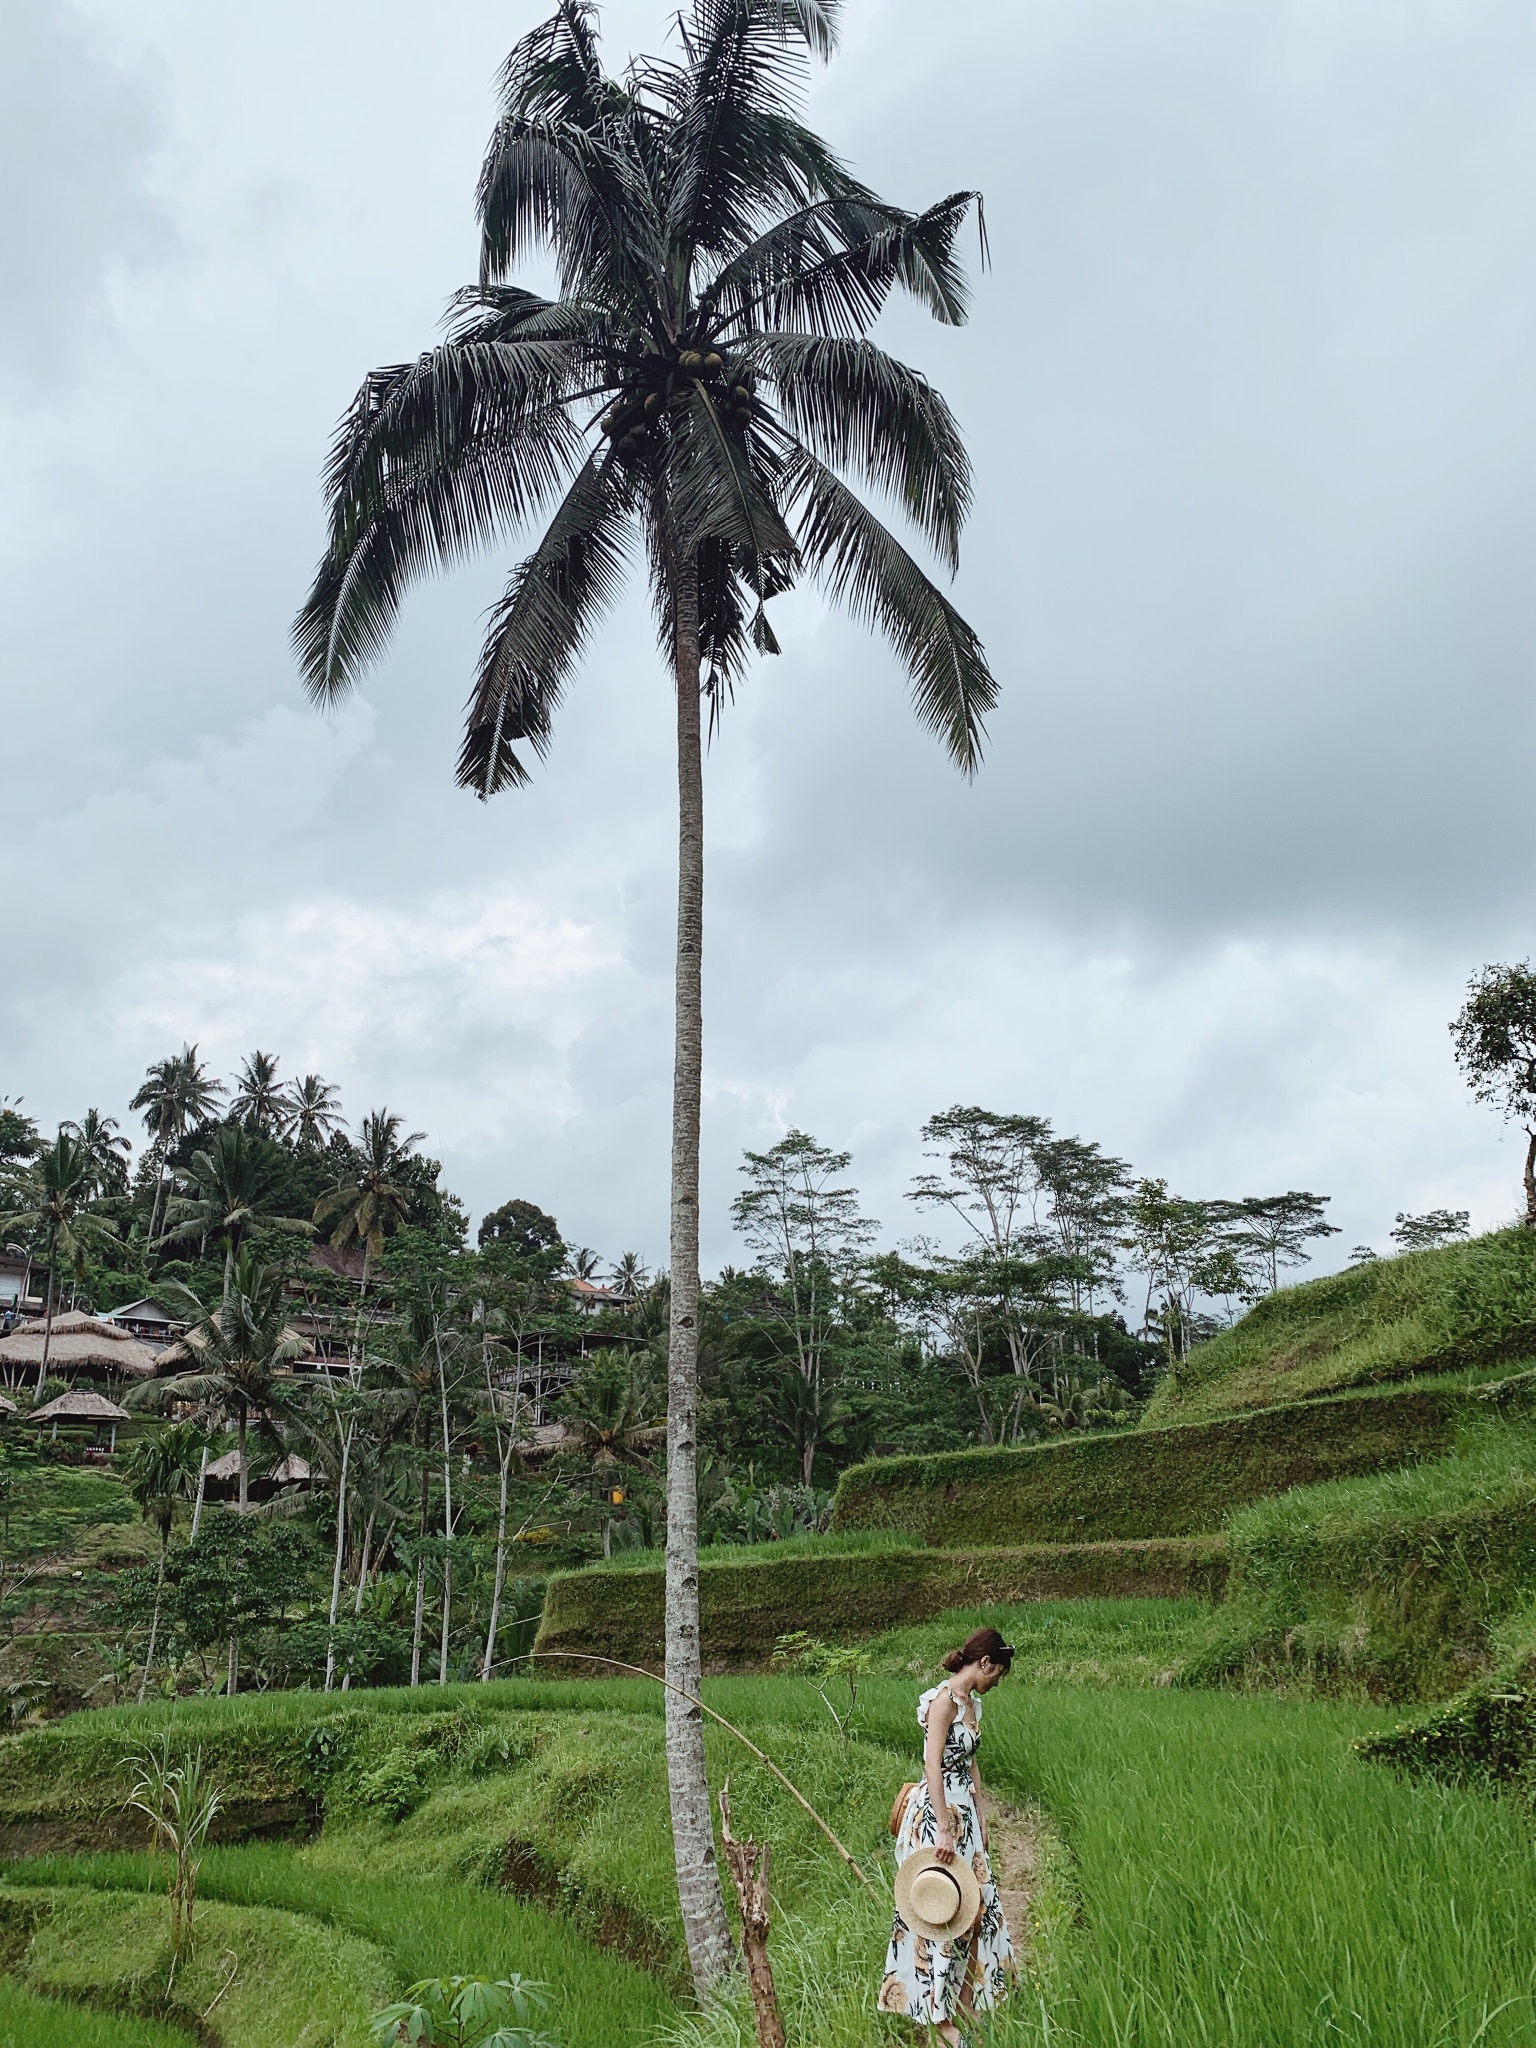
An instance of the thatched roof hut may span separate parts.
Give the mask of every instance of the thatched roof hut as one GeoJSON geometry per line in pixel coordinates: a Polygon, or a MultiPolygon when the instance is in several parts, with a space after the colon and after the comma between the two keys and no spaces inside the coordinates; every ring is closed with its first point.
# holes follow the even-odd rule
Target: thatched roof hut
{"type": "MultiPolygon", "coordinates": [[[[155,1376],[157,1352],[113,1324],[81,1313],[55,1315],[47,1353],[50,1373],[141,1380],[155,1376]]],[[[43,1359],[44,1325],[39,1321],[0,1340],[0,1372],[36,1371],[43,1359]]]]}
{"type": "MultiPolygon", "coordinates": [[[[258,1472],[253,1466],[248,1475],[248,1497],[258,1501],[268,1498],[280,1488],[288,1485],[307,1486],[312,1483],[311,1467],[306,1460],[294,1453],[288,1453],[269,1471],[258,1472]]],[[[237,1448],[208,1463],[204,1477],[209,1498],[224,1498],[226,1488],[232,1498],[238,1491],[239,1469],[239,1452],[237,1448]]]]}
{"type": "Polygon", "coordinates": [[[132,1420],[127,1411],[94,1390],[76,1388],[29,1412],[25,1419],[30,1424],[50,1424],[56,1438],[60,1422],[95,1424],[99,1435],[103,1427],[110,1427],[111,1445],[115,1449],[118,1424],[132,1420]]]}
{"type": "Polygon", "coordinates": [[[18,1410],[18,1404],[4,1395],[0,1395],[0,1417],[17,1414],[18,1410]]]}

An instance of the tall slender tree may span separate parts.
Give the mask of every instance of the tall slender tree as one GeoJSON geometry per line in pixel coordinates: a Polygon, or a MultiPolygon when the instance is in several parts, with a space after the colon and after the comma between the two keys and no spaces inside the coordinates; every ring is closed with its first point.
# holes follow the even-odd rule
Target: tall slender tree
{"type": "Polygon", "coordinates": [[[228,1297],[234,1260],[257,1224],[293,1235],[310,1235],[312,1224],[277,1213],[283,1175],[281,1157],[276,1148],[237,1123],[216,1130],[205,1148],[197,1150],[181,1175],[182,1192],[168,1203],[168,1227],[162,1243],[214,1237],[224,1244],[224,1294],[228,1297]]]}
{"type": "Polygon", "coordinates": [[[703,850],[702,701],[718,716],[752,651],[778,651],[765,606],[807,575],[888,637],[913,679],[917,712],[969,774],[996,691],[977,636],[838,471],[893,499],[952,570],[971,491],[968,464],[952,414],[927,381],[867,339],[892,292],[905,289],[943,323],[962,321],[967,299],[954,245],[976,195],[961,191],[916,215],[879,200],[798,117],[808,63],[836,45],[838,0],[689,0],[676,59],[634,59],[620,78],[604,74],[588,0],[565,1],[514,47],[501,76],[501,108],[480,178],[481,278],[457,298],[447,340],[414,361],[372,373],[339,429],[329,467],[330,539],[295,632],[306,681],[318,702],[335,702],[385,643],[407,582],[502,538],[553,504],[553,517],[494,611],[470,702],[458,779],[482,797],[529,780],[520,745],[546,753],[557,706],[598,621],[618,595],[637,535],[647,560],[662,646],[676,687],[679,859],[671,1206],[667,1599],[667,1753],[680,1902],[694,1982],[704,1992],[730,1964],[730,1941],[715,1859],[698,1696],[697,1467],[698,1226],[703,850]],[[553,299],[514,285],[512,275],[540,247],[552,253],[559,289],[553,299]]]}
{"type": "Polygon", "coordinates": [[[177,1139],[213,1114],[226,1091],[223,1084],[207,1073],[198,1057],[196,1045],[185,1045],[180,1055],[169,1056],[151,1066],[129,1106],[132,1111],[141,1111],[158,1155],[157,1177],[148,1235],[151,1244],[157,1235],[170,1149],[177,1139]]]}
{"type": "Polygon", "coordinates": [[[289,1100],[278,1078],[278,1057],[256,1050],[243,1063],[231,1104],[231,1112],[249,1131],[271,1138],[283,1129],[289,1117],[289,1100]]]}
{"type": "Polygon", "coordinates": [[[121,1134],[118,1120],[91,1108],[78,1120],[67,1120],[62,1128],[78,1138],[90,1162],[94,1191],[98,1197],[122,1195],[127,1187],[126,1157],[131,1151],[130,1141],[121,1134]]]}
{"type": "Polygon", "coordinates": [[[282,1134],[305,1150],[323,1150],[342,1122],[339,1103],[339,1090],[316,1074],[307,1074],[286,1095],[282,1134]]]}
{"type": "Polygon", "coordinates": [[[12,1169],[0,1191],[0,1230],[25,1232],[39,1241],[49,1269],[43,1343],[36,1384],[41,1390],[47,1374],[61,1263],[80,1275],[88,1252],[103,1249],[117,1234],[117,1224],[99,1210],[95,1165],[82,1140],[62,1127],[55,1140],[22,1169],[12,1169]]]}

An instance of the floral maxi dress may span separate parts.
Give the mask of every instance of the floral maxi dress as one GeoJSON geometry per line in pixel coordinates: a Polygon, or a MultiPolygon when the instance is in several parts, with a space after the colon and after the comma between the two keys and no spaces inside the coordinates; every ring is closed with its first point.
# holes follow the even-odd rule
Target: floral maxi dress
{"type": "MultiPolygon", "coordinates": [[[[953,1823],[957,1855],[971,1864],[981,1888],[982,1909],[974,1929],[953,1939],[937,1940],[915,1933],[896,1913],[878,2005],[881,2011],[902,2014],[928,2027],[955,2021],[963,2011],[988,2011],[1006,1997],[1014,1967],[1012,1942],[983,1842],[971,1773],[972,1759],[980,1738],[981,1701],[972,1697],[973,1726],[959,1710],[950,1725],[941,1761],[945,1797],[953,1823]]],[[[934,1844],[938,1830],[925,1779],[910,1794],[894,1850],[898,1866],[916,1849],[934,1844]]],[[[939,1685],[922,1694],[916,1715],[924,1731],[931,1703],[947,1686],[939,1685]]]]}

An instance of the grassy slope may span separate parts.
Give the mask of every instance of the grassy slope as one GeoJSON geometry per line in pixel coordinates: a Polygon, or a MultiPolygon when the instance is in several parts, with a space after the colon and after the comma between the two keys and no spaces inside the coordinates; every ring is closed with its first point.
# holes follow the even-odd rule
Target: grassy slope
{"type": "Polygon", "coordinates": [[[43,1997],[15,1981],[0,1977],[0,2048],[187,2048],[189,2035],[158,2022],[130,2019],[84,2011],[74,2002],[43,1997]]]}
{"type": "Polygon", "coordinates": [[[1145,1421],[1150,1426],[1309,1397],[1324,1392],[1440,1371],[1485,1368],[1536,1355],[1536,1236],[1516,1228],[1426,1253],[1377,1261],[1282,1291],[1262,1301],[1232,1328],[1196,1350],[1184,1368],[1158,1390],[1145,1421]]]}
{"type": "Polygon", "coordinates": [[[197,1916],[197,1947],[171,1980],[167,1909],[163,1896],[68,1887],[26,1897],[45,1908],[16,1971],[31,1989],[83,2000],[105,2009],[163,2017],[192,2031],[210,2012],[212,2036],[225,2048],[369,2048],[368,2017],[395,1994],[395,1976],[375,1946],[301,1916],[265,1908],[206,1904],[197,1916]]]}
{"type": "MultiPolygon", "coordinates": [[[[1311,2048],[1320,2040],[1373,2048],[1523,2048],[1536,2041],[1536,1961],[1527,1934],[1536,1912],[1536,1869],[1518,1811],[1458,1790],[1403,1782],[1352,1755],[1351,1739],[1375,1724],[1372,1711],[1153,1689],[1038,1685],[1013,1680],[989,1703],[983,1765],[992,1783],[1019,1800],[1041,1800],[1063,1827],[1073,1858],[1083,1923],[1067,1927],[1058,1911],[1042,1977],[1049,2025],[1035,1987],[991,2031],[996,2048],[1187,2048],[1311,2048]]],[[[352,1812],[309,1852],[256,1845],[209,1856],[208,1894],[311,1911],[381,1946],[401,1972],[488,1960],[554,1974],[534,1945],[535,1910],[430,1871],[464,1866],[500,1825],[553,1830],[613,1876],[638,1914],[658,1920],[670,1910],[670,1856],[659,1784],[659,1704],[653,1687],[574,1684],[494,1688],[499,1711],[556,1721],[545,1782],[533,1785],[522,1762],[502,1778],[446,1778],[400,1823],[352,1812]],[[520,1926],[499,1919],[504,1907],[533,1918],[520,1926]]],[[[773,1839],[777,1902],[774,1943],[792,2034],[801,2048],[862,2048],[911,2036],[872,2013],[886,1921],[757,1767],[722,1744],[711,1749],[715,1782],[729,1764],[739,1822],[773,1839]]],[[[826,1713],[803,1680],[737,1678],[710,1685],[710,1701],[739,1720],[827,1806],[858,1852],[889,1861],[883,1823],[891,1789],[917,1765],[914,1675],[865,1685],[851,1762],[817,1726],[826,1713]]],[[[662,2006],[635,2004],[627,2025],[586,2023],[587,1950],[577,1946],[572,1995],[550,2022],[569,2048],[654,2038],[662,2006]]],[[[1111,1607],[1072,1620],[1076,1658],[1125,1656],[1126,1618],[1111,1607]]],[[[68,1874],[122,1887],[126,1864],[118,1858],[36,1864],[15,1874],[55,1886],[68,1874]]],[[[742,2012],[731,2004],[706,2021],[672,2021],[710,2048],[742,2048],[742,2012]]],[[[299,1724],[299,1702],[257,1702],[273,1735],[299,1724]]],[[[90,1751],[121,1743],[135,1717],[116,1713],[90,1751]]],[[[210,1702],[194,1718],[210,1737],[221,1710],[210,1702]]],[[[949,1638],[967,1618],[957,1615],[934,1632],[949,1638]]]]}
{"type": "Polygon", "coordinates": [[[1529,1420],[1463,1425],[1454,1455],[1404,1470],[1306,1488],[1250,1505],[1229,1521],[1231,1573],[1209,1649],[1195,1659],[1188,1676],[1221,1682],[1240,1680],[1360,1693],[1388,1699],[1444,1698],[1499,1658],[1498,1624],[1522,1603],[1536,1570],[1536,1428],[1529,1420]]]}
{"type": "Polygon", "coordinates": [[[960,1609],[918,1626],[887,1632],[864,1645],[870,1676],[914,1678],[924,1685],[936,1681],[942,1656],[979,1626],[996,1626],[1015,1648],[1010,1686],[1033,1685],[1145,1686],[1158,1683],[1204,1644],[1210,1630],[1212,1609],[1206,1601],[1192,1599],[1035,1602],[1021,1606],[960,1609]]]}

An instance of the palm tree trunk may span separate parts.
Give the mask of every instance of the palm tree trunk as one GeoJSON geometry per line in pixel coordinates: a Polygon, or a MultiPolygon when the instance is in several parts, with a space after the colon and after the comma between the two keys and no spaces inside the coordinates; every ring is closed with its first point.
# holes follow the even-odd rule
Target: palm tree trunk
{"type": "Polygon", "coordinates": [[[326,1668],[324,1690],[328,1693],[334,1688],[335,1670],[335,1637],[340,1601],[346,1530],[347,1484],[355,1418],[349,1420],[343,1436],[339,1476],[332,1586],[329,1611],[326,1668]]]}
{"type": "Polygon", "coordinates": [[[499,1496],[493,1593],[480,1681],[489,1682],[492,1673],[499,1625],[499,1615],[505,1580],[506,1530],[508,1510],[508,1488],[510,1461],[515,1450],[519,1389],[514,1395],[513,1413],[504,1444],[498,1443],[500,1454],[499,1496]]]}
{"type": "MultiPolygon", "coordinates": [[[[354,1619],[360,1616],[368,1578],[373,1535],[378,1503],[375,1496],[366,1521],[354,1601],[354,1619]]],[[[344,1692],[350,1689],[350,1659],[344,1671],[341,1688],[344,1692]]]]}
{"type": "Polygon", "coordinates": [[[694,1985],[702,2001],[731,1967],[733,1953],[715,1853],[701,1713],[693,1703],[702,1686],[699,1617],[697,1482],[697,1386],[699,1266],[699,1143],[702,1055],[703,807],[697,565],[691,558],[677,572],[675,671],[677,702],[679,845],[670,1239],[671,1286],[667,1428],[667,1534],[665,1568],[666,1757],[679,1902],[694,1985]]]}
{"type": "Polygon", "coordinates": [[[152,1249],[157,1229],[164,1187],[168,1141],[162,1137],[154,1200],[153,1199],[148,1242],[146,1246],[146,1278],[148,1274],[147,1253],[152,1249]]]}
{"type": "Polygon", "coordinates": [[[424,1457],[421,1475],[421,1492],[418,1531],[418,1554],[417,1558],[410,1686],[414,1688],[419,1686],[423,1635],[426,1561],[423,1547],[426,1534],[428,1510],[429,1470],[424,1457]]]}
{"type": "MultiPolygon", "coordinates": [[[[239,1404],[238,1437],[238,1513],[243,1518],[248,1508],[248,1468],[247,1447],[248,1405],[242,1400],[239,1404]]],[[[239,1642],[237,1633],[232,1632],[229,1640],[226,1695],[233,1698],[238,1690],[239,1668],[239,1642]]]]}
{"type": "Polygon", "coordinates": [[[1525,1221],[1527,1229],[1536,1230],[1536,1129],[1530,1129],[1528,1133],[1529,1141],[1524,1170],[1524,1185],[1526,1200],[1526,1214],[1525,1221]]]}
{"type": "Polygon", "coordinates": [[[142,1706],[145,1702],[154,1660],[162,1602],[168,1540],[168,1533],[162,1540],[155,1599],[149,1638],[140,1686],[137,1697],[137,1704],[142,1706]]]}
{"type": "Polygon", "coordinates": [[[49,1247],[49,1277],[45,1311],[45,1326],[43,1347],[38,1370],[37,1390],[40,1395],[46,1379],[51,1345],[51,1332],[55,1297],[56,1245],[56,1236],[51,1236],[49,1247]]]}
{"type": "Polygon", "coordinates": [[[452,1588],[451,1544],[453,1535],[453,1509],[451,1475],[451,1439],[446,1384],[446,1372],[439,1329],[434,1315],[433,1333],[439,1380],[444,1492],[444,1546],[443,1585],[438,1682],[440,1686],[447,1684],[452,1588]]]}
{"type": "Polygon", "coordinates": [[[196,1541],[204,1504],[208,1461],[208,1453],[206,1443],[201,1452],[197,1489],[189,1538],[190,1543],[196,1541]]]}

